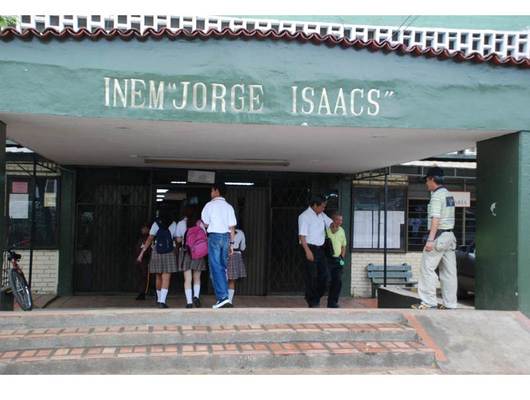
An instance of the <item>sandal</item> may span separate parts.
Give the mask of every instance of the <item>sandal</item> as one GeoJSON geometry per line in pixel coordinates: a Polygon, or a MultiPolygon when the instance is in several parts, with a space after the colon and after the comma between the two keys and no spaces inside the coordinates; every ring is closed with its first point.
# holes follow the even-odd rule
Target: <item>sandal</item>
{"type": "Polygon", "coordinates": [[[421,310],[435,309],[438,307],[434,306],[430,306],[426,304],[422,303],[418,303],[420,304],[415,304],[411,305],[411,308],[419,310],[421,310]]]}
{"type": "Polygon", "coordinates": [[[442,304],[440,304],[436,307],[440,310],[453,310],[456,308],[449,308],[442,304]]]}

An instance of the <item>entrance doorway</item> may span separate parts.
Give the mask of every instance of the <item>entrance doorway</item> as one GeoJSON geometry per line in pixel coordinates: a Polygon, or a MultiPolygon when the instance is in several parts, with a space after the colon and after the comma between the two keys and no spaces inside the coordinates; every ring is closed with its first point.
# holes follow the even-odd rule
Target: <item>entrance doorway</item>
{"type": "MultiPolygon", "coordinates": [[[[137,289],[134,252],[142,224],[147,223],[151,225],[161,205],[169,207],[177,223],[182,217],[182,211],[186,204],[195,204],[201,209],[210,198],[210,185],[187,182],[187,170],[166,169],[97,168],[77,168],[76,228],[75,249],[74,289],[75,293],[134,293],[137,289]]],[[[235,209],[239,227],[246,235],[247,249],[244,254],[248,276],[236,285],[236,293],[242,295],[301,294],[303,290],[303,258],[297,240],[298,215],[307,207],[307,202],[311,193],[333,193],[337,187],[338,176],[328,175],[273,173],[275,172],[216,171],[216,180],[228,182],[226,199],[235,209]]],[[[183,275],[173,274],[170,291],[183,293],[183,275]]],[[[202,275],[202,293],[212,293],[208,271],[202,275]]],[[[339,206],[336,195],[327,202],[330,213],[339,206]]]]}

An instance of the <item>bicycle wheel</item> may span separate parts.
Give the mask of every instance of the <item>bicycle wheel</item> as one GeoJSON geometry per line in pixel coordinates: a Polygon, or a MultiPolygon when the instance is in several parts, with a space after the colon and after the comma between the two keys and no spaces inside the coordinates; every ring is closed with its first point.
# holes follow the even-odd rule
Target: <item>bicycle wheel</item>
{"type": "Polygon", "coordinates": [[[9,272],[9,281],[15,300],[24,311],[29,311],[33,308],[33,303],[31,293],[28,286],[25,278],[22,272],[16,269],[12,268],[9,272]]]}

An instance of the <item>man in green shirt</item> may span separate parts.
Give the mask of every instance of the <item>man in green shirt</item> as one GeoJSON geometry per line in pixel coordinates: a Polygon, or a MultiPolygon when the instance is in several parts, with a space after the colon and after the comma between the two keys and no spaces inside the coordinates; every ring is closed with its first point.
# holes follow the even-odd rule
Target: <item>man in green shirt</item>
{"type": "Polygon", "coordinates": [[[444,178],[443,170],[437,166],[428,170],[427,174],[424,178],[427,188],[431,193],[431,199],[428,206],[428,223],[429,235],[423,251],[420,277],[418,285],[418,293],[422,302],[411,307],[418,309],[433,309],[437,308],[436,287],[438,279],[435,269],[439,268],[439,276],[443,302],[438,308],[445,309],[455,309],[457,305],[457,275],[455,250],[456,246],[456,238],[453,232],[455,217],[455,203],[453,195],[443,186],[444,178]]]}
{"type": "Polygon", "coordinates": [[[326,230],[326,234],[332,243],[333,251],[333,256],[328,258],[328,265],[330,278],[330,282],[327,308],[339,308],[339,300],[342,284],[342,275],[344,263],[344,258],[346,251],[346,237],[344,229],[342,227],[343,219],[342,215],[336,213],[332,215],[333,223],[326,230]]]}

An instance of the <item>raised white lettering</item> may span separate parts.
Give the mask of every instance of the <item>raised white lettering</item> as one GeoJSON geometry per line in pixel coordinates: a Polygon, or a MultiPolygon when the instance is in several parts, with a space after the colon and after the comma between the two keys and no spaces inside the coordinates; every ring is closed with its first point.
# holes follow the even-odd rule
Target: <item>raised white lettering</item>
{"type": "Polygon", "coordinates": [[[312,98],[313,96],[314,98],[314,92],[315,94],[314,88],[309,87],[305,87],[302,91],[302,97],[303,101],[307,104],[309,104],[309,109],[305,109],[303,105],[301,110],[303,114],[310,114],[313,112],[314,108],[314,104],[312,98]],[[311,92],[311,98],[307,98],[307,92],[311,92]]]}
{"type": "Polygon", "coordinates": [[[182,100],[180,105],[177,105],[176,99],[173,99],[172,104],[175,109],[180,110],[184,109],[187,105],[188,91],[190,82],[181,82],[182,90],[182,100]]]}
{"type": "Polygon", "coordinates": [[[145,100],[142,91],[142,89],[137,89],[137,83],[139,86],[143,86],[143,90],[147,89],[146,88],[146,85],[144,80],[138,79],[131,79],[131,85],[130,98],[131,96],[130,104],[131,108],[144,108],[145,104],[145,100]],[[136,102],[137,98],[141,99],[142,100],[139,104],[136,102]]]}
{"type": "Polygon", "coordinates": [[[159,82],[158,88],[154,85],[156,85],[155,81],[151,80],[149,82],[149,108],[152,109],[159,108],[157,109],[164,110],[164,81],[159,82]]]}
{"type": "Polygon", "coordinates": [[[263,85],[254,85],[250,84],[252,85],[248,85],[249,89],[249,106],[250,104],[249,111],[252,113],[257,113],[262,111],[263,107],[263,85]]]}

